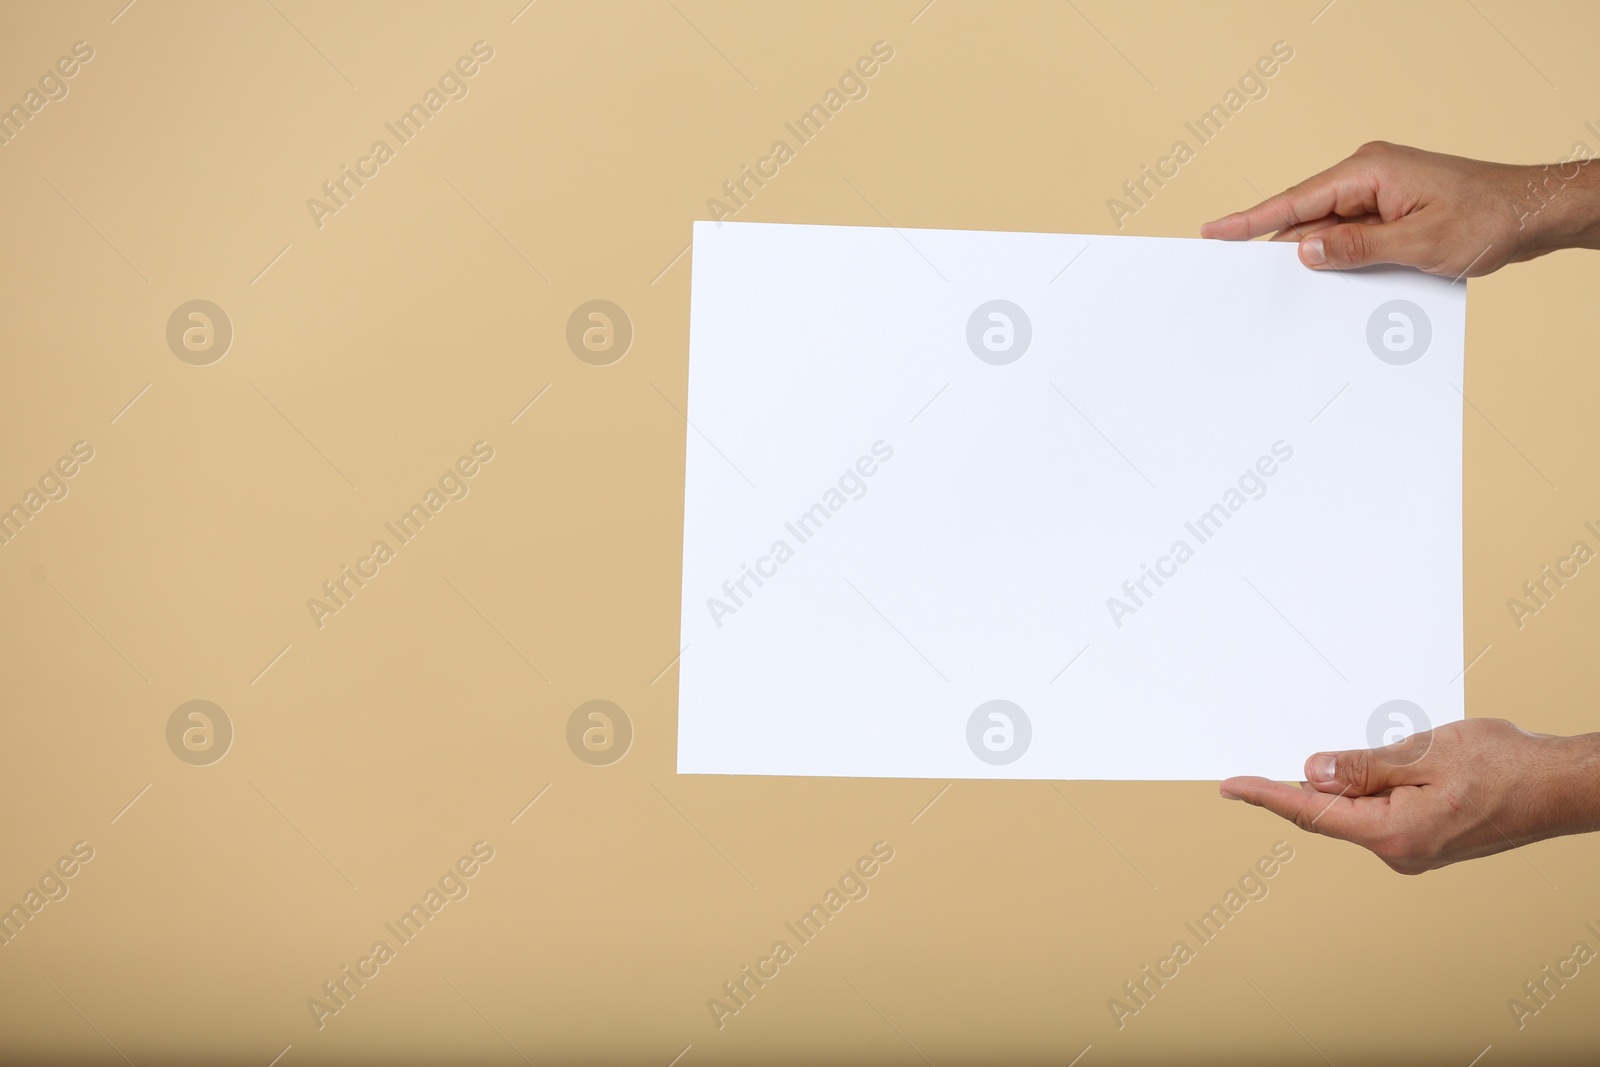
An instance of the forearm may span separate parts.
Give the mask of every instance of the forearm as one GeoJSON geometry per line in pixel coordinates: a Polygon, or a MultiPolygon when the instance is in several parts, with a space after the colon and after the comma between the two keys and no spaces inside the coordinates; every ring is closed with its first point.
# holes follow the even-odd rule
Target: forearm
{"type": "Polygon", "coordinates": [[[1519,232],[1523,240],[1523,253],[1518,259],[1531,258],[1564,248],[1600,249],[1600,159],[1518,168],[1520,198],[1516,206],[1519,217],[1519,232]]]}

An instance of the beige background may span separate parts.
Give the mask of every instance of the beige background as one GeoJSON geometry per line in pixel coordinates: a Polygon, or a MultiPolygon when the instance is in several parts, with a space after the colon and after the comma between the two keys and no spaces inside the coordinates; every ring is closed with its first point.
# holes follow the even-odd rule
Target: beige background
{"type": "MultiPolygon", "coordinates": [[[[0,555],[0,902],[10,904],[79,839],[96,855],[0,956],[0,1057],[11,1062],[524,1062],[734,1063],[764,1060],[907,1063],[1078,1062],[1469,1063],[1553,1062],[1593,1048],[1600,976],[1586,969],[1519,1032],[1505,1003],[1600,919],[1600,842],[1572,838],[1408,880],[1361,852],[1216,798],[1214,785],[681,778],[673,774],[689,257],[680,255],[708,200],[880,38],[896,57],[737,217],[748,220],[1113,233],[1105,202],[1280,39],[1296,57],[1122,232],[1178,236],[1323,167],[1372,137],[1516,162],[1561,158],[1600,121],[1599,12],[1585,4],[1112,4],[574,2],[396,5],[104,2],[4,6],[0,100],[15,101],[79,39],[96,55],[0,155],[0,501],[9,506],[80,439],[96,456],[0,555]],[[344,609],[317,630],[304,603],[480,438],[496,459],[344,609]],[[1258,901],[1119,1032],[1106,1004],[1279,839],[1297,851],[1258,901]],[[705,1005],[878,839],[896,850],[870,888],[720,1031],[705,1005]],[[496,858],[320,1032],[305,1003],[479,839],[496,858]],[[479,39],[495,58],[320,231],[305,204],[479,39]],[[620,363],[586,366],[564,344],[567,315],[594,297],[623,305],[637,334],[620,363]],[[567,715],[592,697],[618,702],[637,734],[620,763],[589,767],[566,747],[567,715]],[[225,708],[237,735],[220,763],[186,766],[166,746],[172,709],[197,697],[225,708]],[[197,297],[225,308],[236,336],[221,362],[191,367],[166,347],[168,315],[197,297]]],[[[1600,579],[1584,573],[1519,632],[1505,602],[1597,520],[1595,306],[1600,256],[1568,252],[1471,283],[1466,423],[1466,653],[1469,711],[1559,733],[1593,729],[1600,579]]]]}

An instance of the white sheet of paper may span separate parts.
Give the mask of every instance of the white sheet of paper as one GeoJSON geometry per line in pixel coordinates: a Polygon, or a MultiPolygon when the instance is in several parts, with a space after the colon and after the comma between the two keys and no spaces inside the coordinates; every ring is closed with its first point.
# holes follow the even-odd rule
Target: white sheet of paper
{"type": "Polygon", "coordinates": [[[1216,779],[1242,773],[1297,780],[1311,752],[1382,744],[1464,716],[1461,479],[1465,286],[1407,271],[1314,272],[1299,265],[1294,244],[1046,234],[697,222],[694,227],[679,713],[679,773],[957,778],[1216,779]]]}

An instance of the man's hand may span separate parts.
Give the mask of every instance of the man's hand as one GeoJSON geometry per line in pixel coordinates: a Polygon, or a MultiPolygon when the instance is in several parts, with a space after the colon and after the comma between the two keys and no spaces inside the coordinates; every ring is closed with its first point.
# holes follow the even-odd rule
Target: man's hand
{"type": "Polygon", "coordinates": [[[1578,161],[1540,166],[1516,166],[1483,162],[1374,141],[1333,167],[1252,208],[1203,225],[1202,237],[1243,241],[1276,231],[1275,240],[1298,240],[1301,262],[1318,269],[1345,269],[1387,263],[1407,265],[1450,278],[1473,277],[1565,247],[1600,247],[1600,167],[1578,161]]]}
{"type": "Polygon", "coordinates": [[[1501,719],[1470,719],[1420,733],[1387,748],[1316,754],[1304,766],[1308,781],[1296,786],[1248,776],[1221,782],[1221,796],[1261,806],[1307,830],[1362,845],[1401,874],[1417,874],[1463,860],[1489,855],[1545,838],[1600,829],[1600,734],[1564,737],[1528,733],[1501,719]]]}

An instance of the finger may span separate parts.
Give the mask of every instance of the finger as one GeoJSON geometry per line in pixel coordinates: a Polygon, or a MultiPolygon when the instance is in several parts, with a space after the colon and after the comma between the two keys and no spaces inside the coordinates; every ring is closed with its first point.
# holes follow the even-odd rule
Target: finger
{"type": "Polygon", "coordinates": [[[1417,219],[1408,217],[1389,223],[1374,225],[1348,223],[1330,227],[1300,241],[1300,259],[1308,266],[1321,269],[1347,269],[1387,263],[1421,267],[1429,266],[1435,255],[1434,243],[1423,238],[1423,228],[1417,219]]]}
{"type": "Polygon", "coordinates": [[[1382,216],[1375,213],[1369,213],[1353,218],[1346,218],[1336,215],[1330,215],[1323,218],[1286,228],[1277,232],[1268,240],[1280,242],[1292,241],[1297,242],[1313,234],[1344,223],[1378,224],[1383,221],[1382,216]]]}
{"type": "Polygon", "coordinates": [[[1350,216],[1377,211],[1376,186],[1364,166],[1347,159],[1338,164],[1253,207],[1204,224],[1201,229],[1201,237],[1229,240],[1245,240],[1336,214],[1350,216]]]}
{"type": "Polygon", "coordinates": [[[1397,744],[1381,748],[1318,753],[1307,759],[1305,766],[1306,781],[1314,790],[1354,797],[1371,797],[1399,786],[1427,784],[1430,780],[1430,767],[1426,758],[1431,746],[1431,731],[1413,735],[1397,744]]]}
{"type": "Polygon", "coordinates": [[[1313,790],[1257,777],[1235,777],[1221,783],[1220,791],[1224,797],[1238,799],[1270,811],[1294,823],[1301,829],[1365,846],[1380,836],[1388,814],[1389,801],[1385,798],[1332,796],[1313,790]]]}
{"type": "Polygon", "coordinates": [[[1297,242],[1313,234],[1347,221],[1336,215],[1330,215],[1323,218],[1282,228],[1272,235],[1269,240],[1279,242],[1297,242]]]}

